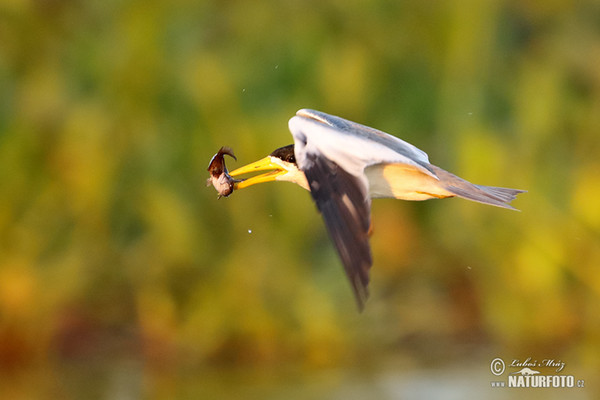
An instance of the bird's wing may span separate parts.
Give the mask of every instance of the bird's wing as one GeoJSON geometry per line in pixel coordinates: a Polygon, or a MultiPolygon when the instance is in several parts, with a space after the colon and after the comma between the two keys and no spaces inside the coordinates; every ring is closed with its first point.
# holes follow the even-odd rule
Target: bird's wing
{"type": "Polygon", "coordinates": [[[314,200],[323,217],[330,236],[333,241],[343,263],[354,290],[358,304],[361,309],[368,295],[367,288],[372,260],[368,239],[368,234],[370,227],[370,211],[369,182],[365,173],[365,168],[372,165],[391,163],[406,164],[437,180],[435,173],[430,169],[427,154],[412,145],[386,133],[337,117],[316,111],[303,109],[290,119],[289,128],[294,138],[294,150],[298,166],[305,174],[314,200]]]}
{"type": "Polygon", "coordinates": [[[365,177],[357,177],[347,172],[332,161],[317,154],[308,153],[302,168],[310,187],[312,197],[321,213],[330,236],[337,250],[353,288],[358,306],[361,311],[368,296],[369,270],[372,264],[372,257],[368,240],[370,225],[370,200],[368,196],[368,189],[365,177]]]}
{"type": "MultiPolygon", "coordinates": [[[[290,120],[289,126],[294,138],[296,160],[299,168],[304,172],[309,185],[312,197],[321,213],[330,236],[337,250],[353,288],[359,308],[362,309],[368,296],[369,271],[372,264],[372,258],[369,243],[370,215],[370,203],[368,181],[363,169],[371,162],[363,157],[365,145],[381,146],[376,143],[370,143],[359,136],[354,141],[352,135],[314,119],[297,116],[290,120]]],[[[390,151],[388,155],[395,157],[403,157],[390,151]]]]}

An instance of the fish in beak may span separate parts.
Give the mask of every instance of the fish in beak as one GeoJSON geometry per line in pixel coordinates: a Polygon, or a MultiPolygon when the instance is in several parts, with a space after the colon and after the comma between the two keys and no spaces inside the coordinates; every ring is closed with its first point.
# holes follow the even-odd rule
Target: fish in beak
{"type": "Polygon", "coordinates": [[[227,197],[234,191],[236,180],[230,176],[224,161],[224,155],[228,155],[237,160],[231,148],[224,145],[212,158],[207,169],[210,174],[210,176],[207,181],[207,186],[213,185],[219,194],[218,198],[227,197]]]}

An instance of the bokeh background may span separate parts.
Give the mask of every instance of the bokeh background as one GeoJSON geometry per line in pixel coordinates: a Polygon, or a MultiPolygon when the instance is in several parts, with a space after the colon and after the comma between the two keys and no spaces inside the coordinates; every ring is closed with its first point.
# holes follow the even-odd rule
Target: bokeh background
{"type": "Polygon", "coordinates": [[[600,388],[600,3],[593,1],[308,1],[10,0],[0,2],[0,398],[15,399],[291,399],[510,398],[542,395],[547,398],[597,398],[600,388]],[[375,201],[371,297],[364,312],[358,313],[343,270],[308,193],[288,183],[258,185],[218,201],[215,190],[206,187],[208,161],[221,145],[232,146],[239,161],[228,160],[230,169],[261,158],[275,148],[292,142],[286,123],[298,108],[318,109],[390,132],[428,151],[432,162],[476,183],[527,189],[514,203],[519,213],[455,199],[425,202],[375,201]],[[560,374],[585,379],[585,389],[491,389],[490,361],[498,356],[504,360],[553,359],[567,364],[560,374]]]}

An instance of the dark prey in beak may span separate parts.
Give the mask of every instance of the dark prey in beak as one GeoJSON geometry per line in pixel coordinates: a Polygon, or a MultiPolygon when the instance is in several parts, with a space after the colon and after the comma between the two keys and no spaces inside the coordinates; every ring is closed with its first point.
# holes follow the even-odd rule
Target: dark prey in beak
{"type": "Polygon", "coordinates": [[[234,185],[237,181],[229,175],[228,171],[225,164],[224,157],[225,154],[230,156],[237,161],[232,149],[224,145],[213,157],[210,162],[207,170],[209,171],[210,177],[207,181],[207,186],[213,185],[219,194],[218,198],[227,197],[234,191],[234,185]]]}

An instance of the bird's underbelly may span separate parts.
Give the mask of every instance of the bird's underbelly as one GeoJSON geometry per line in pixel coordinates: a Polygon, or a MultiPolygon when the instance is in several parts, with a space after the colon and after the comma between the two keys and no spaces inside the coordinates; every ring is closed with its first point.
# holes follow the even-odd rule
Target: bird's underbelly
{"type": "Polygon", "coordinates": [[[393,198],[416,201],[438,198],[452,197],[454,194],[446,190],[440,185],[440,181],[424,173],[415,167],[407,164],[398,163],[396,164],[379,164],[367,167],[365,173],[369,182],[369,194],[371,198],[393,198]]]}

